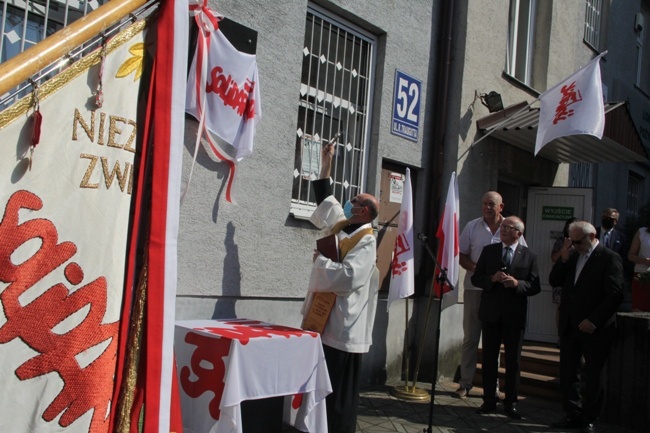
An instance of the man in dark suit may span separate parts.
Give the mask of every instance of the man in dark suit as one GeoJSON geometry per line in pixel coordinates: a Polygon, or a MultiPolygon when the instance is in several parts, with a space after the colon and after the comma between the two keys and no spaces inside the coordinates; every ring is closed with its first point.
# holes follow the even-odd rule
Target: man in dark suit
{"type": "Polygon", "coordinates": [[[520,378],[520,356],[526,322],[528,297],[539,293],[541,289],[539,278],[536,254],[518,242],[524,231],[524,224],[517,216],[509,216],[502,222],[500,235],[501,243],[490,244],[484,247],[478,260],[475,272],[471,279],[474,285],[483,289],[479,310],[479,318],[482,324],[483,342],[482,356],[484,393],[483,404],[477,412],[483,414],[494,412],[497,404],[496,389],[500,348],[502,341],[505,349],[506,368],[504,409],[507,415],[515,420],[523,418],[516,408],[520,378]]]}
{"type": "Polygon", "coordinates": [[[615,324],[616,312],[623,298],[623,271],[621,257],[612,250],[604,247],[596,238],[596,229],[587,221],[576,221],[569,226],[569,236],[562,247],[560,259],[556,261],[549,275],[549,283],[555,287],[562,287],[559,321],[560,351],[560,380],[566,417],[552,426],[556,428],[579,428],[584,433],[595,433],[594,423],[602,411],[604,399],[605,367],[615,336],[615,324]],[[580,372],[582,356],[584,360],[585,386],[581,394],[580,372]]]}
{"type": "Polygon", "coordinates": [[[601,226],[596,229],[596,237],[602,245],[613,250],[619,254],[623,258],[627,257],[628,248],[627,242],[625,234],[615,228],[619,219],[619,212],[613,208],[607,208],[603,210],[601,218],[601,226]]]}
{"type": "Polygon", "coordinates": [[[616,228],[619,218],[619,212],[614,208],[607,208],[603,210],[601,218],[601,226],[596,228],[596,238],[606,247],[611,249],[619,254],[622,260],[624,277],[624,301],[620,306],[619,311],[630,311],[631,307],[631,285],[634,272],[634,264],[627,257],[630,247],[626,235],[621,231],[616,228]]]}

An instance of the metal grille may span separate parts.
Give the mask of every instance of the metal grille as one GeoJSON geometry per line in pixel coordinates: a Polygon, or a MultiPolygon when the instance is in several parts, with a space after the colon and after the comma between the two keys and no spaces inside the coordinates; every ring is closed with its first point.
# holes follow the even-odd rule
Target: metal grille
{"type": "Polygon", "coordinates": [[[585,26],[584,33],[584,41],[596,50],[599,50],[600,35],[601,29],[602,0],[586,0],[585,26]]]}
{"type": "Polygon", "coordinates": [[[642,185],[643,187],[643,180],[640,176],[633,172],[629,172],[628,178],[627,199],[627,203],[626,218],[638,217],[641,206],[641,200],[643,196],[642,185]]]}
{"type": "Polygon", "coordinates": [[[316,205],[310,181],[318,178],[320,169],[320,152],[323,144],[330,141],[337,142],[331,176],[334,182],[334,195],[341,202],[363,192],[367,162],[368,130],[370,121],[375,39],[346,23],[329,17],[320,11],[310,8],[307,14],[296,138],[291,213],[298,218],[309,218],[316,205]]]}
{"type": "MultiPolygon", "coordinates": [[[[0,62],[4,62],[12,58],[56,32],[103,5],[109,0],[4,0],[0,14],[0,62]]],[[[0,95],[0,110],[3,110],[32,90],[34,84],[38,85],[50,78],[69,65],[99,47],[103,39],[109,37],[136,19],[151,13],[157,5],[157,0],[152,0],[129,16],[124,18],[117,24],[112,26],[102,34],[90,40],[68,53],[64,58],[46,67],[30,79],[4,95],[0,95]]]]}
{"type": "Polygon", "coordinates": [[[589,163],[574,163],[570,165],[570,172],[569,187],[582,188],[593,188],[593,164],[589,163]]]}

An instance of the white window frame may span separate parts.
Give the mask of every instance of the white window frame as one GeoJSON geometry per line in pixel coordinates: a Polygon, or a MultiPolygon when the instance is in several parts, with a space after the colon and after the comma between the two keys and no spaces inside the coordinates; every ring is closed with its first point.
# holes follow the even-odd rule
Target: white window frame
{"type": "Polygon", "coordinates": [[[534,47],[534,36],[536,27],[537,0],[510,0],[509,27],[506,55],[506,73],[517,80],[528,86],[532,86],[532,78],[534,47]],[[528,4],[528,13],[522,16],[522,6],[528,4]]]}
{"type": "MultiPolygon", "coordinates": [[[[650,74],[650,56],[648,46],[650,42],[649,38],[650,32],[644,27],[648,24],[645,24],[643,29],[637,31],[636,45],[637,63],[637,68],[635,82],[636,87],[638,88],[647,95],[650,95],[650,79],[647,74],[650,74]]],[[[644,9],[642,13],[644,23],[647,23],[650,13],[644,9]]]]}
{"type": "MultiPolygon", "coordinates": [[[[301,159],[308,154],[316,155],[313,151],[306,151],[305,143],[324,143],[333,140],[340,131],[342,136],[336,142],[336,152],[331,174],[335,196],[341,203],[365,190],[370,141],[370,132],[376,59],[377,38],[372,34],[345,20],[313,4],[308,4],[306,20],[305,36],[318,32],[320,40],[345,36],[345,44],[321,44],[317,46],[304,46],[303,51],[303,81],[300,88],[299,113],[296,130],[296,149],[290,212],[295,218],[308,219],[316,207],[315,199],[311,186],[311,180],[317,178],[316,168],[320,161],[305,162],[301,159]],[[352,66],[340,65],[336,59],[349,54],[335,51],[357,49],[363,47],[366,56],[353,57],[352,66]],[[303,173],[303,167],[311,167],[310,173],[303,173]],[[359,83],[356,89],[346,83],[359,83]],[[315,74],[317,87],[311,86],[315,74]],[[321,52],[320,48],[325,45],[328,52],[321,52]],[[363,98],[357,99],[358,94],[364,94],[363,98]],[[366,83],[362,90],[361,83],[366,83]]],[[[314,45],[314,37],[304,45],[314,45]]]]}

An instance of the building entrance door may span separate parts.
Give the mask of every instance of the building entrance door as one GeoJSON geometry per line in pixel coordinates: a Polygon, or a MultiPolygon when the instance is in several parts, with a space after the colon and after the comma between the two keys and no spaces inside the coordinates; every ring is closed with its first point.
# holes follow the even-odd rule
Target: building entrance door
{"type": "Polygon", "coordinates": [[[525,339],[535,341],[554,343],[558,341],[556,322],[556,304],[552,304],[552,288],[548,282],[548,276],[553,264],[551,260],[551,252],[556,239],[562,235],[562,231],[566,220],[572,217],[588,221],[592,221],[593,205],[593,190],[586,188],[532,188],[528,189],[527,212],[525,237],[529,247],[537,253],[541,287],[541,293],[529,299],[528,321],[525,339]]]}

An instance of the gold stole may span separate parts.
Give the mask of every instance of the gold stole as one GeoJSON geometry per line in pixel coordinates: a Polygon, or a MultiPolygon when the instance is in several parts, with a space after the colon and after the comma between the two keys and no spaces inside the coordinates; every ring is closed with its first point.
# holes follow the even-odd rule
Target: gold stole
{"type": "MultiPolygon", "coordinates": [[[[333,292],[316,292],[313,297],[313,300],[307,314],[304,319],[302,326],[303,329],[313,331],[322,334],[332,309],[336,301],[337,295],[333,292]]],[[[353,249],[362,238],[366,235],[372,235],[374,230],[370,227],[359,231],[353,236],[339,241],[339,255],[341,262],[349,251],[353,249]]],[[[347,225],[347,221],[345,220],[333,226],[332,233],[338,234],[341,229],[347,225]]]]}
{"type": "Polygon", "coordinates": [[[370,227],[360,231],[360,232],[351,237],[340,240],[339,245],[339,250],[341,261],[345,257],[348,252],[355,247],[358,242],[366,235],[372,235],[374,230],[370,227]]]}

